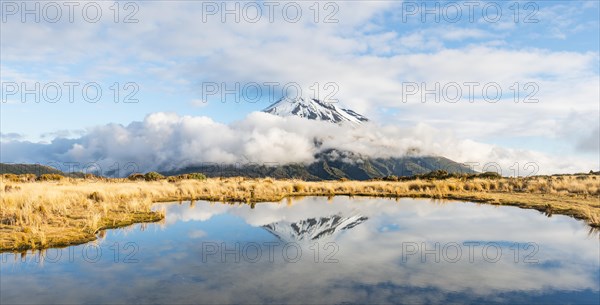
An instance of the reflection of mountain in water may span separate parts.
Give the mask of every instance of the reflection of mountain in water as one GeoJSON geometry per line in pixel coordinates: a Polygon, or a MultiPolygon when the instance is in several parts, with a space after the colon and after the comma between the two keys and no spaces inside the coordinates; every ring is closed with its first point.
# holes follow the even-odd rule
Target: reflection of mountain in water
{"type": "Polygon", "coordinates": [[[311,218],[291,223],[287,221],[282,221],[262,226],[268,231],[273,234],[281,240],[286,241],[302,241],[317,240],[325,237],[332,236],[340,232],[354,227],[362,223],[368,219],[368,217],[357,215],[346,217],[344,217],[340,214],[325,217],[315,218],[311,218]]]}

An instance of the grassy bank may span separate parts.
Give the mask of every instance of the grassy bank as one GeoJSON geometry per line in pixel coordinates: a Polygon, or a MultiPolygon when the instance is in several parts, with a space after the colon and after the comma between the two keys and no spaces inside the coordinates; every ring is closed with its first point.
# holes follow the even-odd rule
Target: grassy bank
{"type": "Polygon", "coordinates": [[[419,179],[408,181],[332,181],[310,182],[295,180],[252,179],[245,178],[183,179],[161,179],[157,181],[133,181],[125,179],[108,179],[91,177],[87,179],[62,178],[58,177],[39,180],[4,177],[0,183],[0,251],[11,251],[71,245],[94,240],[99,231],[140,222],[156,222],[164,217],[164,213],[150,211],[153,202],[189,200],[193,199],[229,202],[242,202],[250,204],[266,201],[278,201],[288,196],[332,196],[336,195],[394,197],[419,197],[456,199],[502,205],[511,205],[543,211],[548,215],[561,214],[585,220],[593,227],[600,227],[600,175],[580,175],[575,176],[550,176],[525,178],[475,179],[450,178],[441,180],[431,179],[419,179]]]}

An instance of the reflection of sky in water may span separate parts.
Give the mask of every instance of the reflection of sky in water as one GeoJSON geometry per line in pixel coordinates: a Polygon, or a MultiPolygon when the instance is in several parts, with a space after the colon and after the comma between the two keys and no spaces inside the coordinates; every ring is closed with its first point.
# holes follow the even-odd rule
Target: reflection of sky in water
{"type": "MultiPolygon", "coordinates": [[[[105,238],[97,243],[103,253],[96,262],[86,262],[81,252],[87,248],[90,260],[94,260],[95,248],[84,245],[57,250],[48,250],[44,264],[37,264],[35,256],[29,255],[23,262],[14,254],[2,254],[0,303],[337,303],[346,302],[369,303],[566,303],[598,303],[600,298],[599,237],[581,222],[562,216],[546,217],[536,211],[476,204],[409,199],[398,200],[336,197],[332,200],[308,197],[289,204],[285,200],[278,204],[259,204],[253,209],[246,205],[229,205],[202,202],[166,205],[167,217],[163,224],[136,225],[129,228],[108,231],[105,238]],[[262,247],[263,255],[255,264],[247,261],[242,257],[237,264],[232,254],[226,255],[226,263],[220,262],[220,253],[203,258],[203,243],[225,244],[231,250],[239,243],[240,250],[248,246],[281,241],[262,226],[278,223],[277,230],[285,230],[308,219],[324,219],[332,215],[351,216],[359,215],[369,218],[353,227],[336,232],[317,240],[320,250],[316,264],[313,242],[301,241],[302,257],[295,263],[287,262],[282,258],[283,246],[275,247],[273,261],[268,258],[267,247],[262,247]],[[403,246],[424,244],[430,251],[439,242],[440,248],[422,259],[420,249],[411,256],[403,246]],[[494,257],[495,248],[489,249],[490,257],[482,257],[483,246],[490,242],[503,252],[495,264],[486,260],[494,257]],[[454,264],[444,258],[456,258],[456,250],[448,248],[447,257],[441,248],[454,243],[461,245],[462,255],[454,264]],[[338,248],[333,258],[339,263],[323,263],[324,258],[334,250],[323,246],[334,241],[338,248]],[[524,248],[529,242],[540,247],[532,258],[539,263],[525,263],[524,258],[534,250],[524,248]],[[465,242],[477,243],[470,262],[465,242]],[[515,262],[514,242],[522,246],[515,262]],[[115,257],[115,242],[120,247],[119,256],[115,257]],[[440,254],[439,264],[435,262],[435,252],[440,254]],[[57,253],[62,254],[58,262],[53,262],[57,253]]],[[[255,251],[250,251],[248,257],[255,257],[255,251]]]]}

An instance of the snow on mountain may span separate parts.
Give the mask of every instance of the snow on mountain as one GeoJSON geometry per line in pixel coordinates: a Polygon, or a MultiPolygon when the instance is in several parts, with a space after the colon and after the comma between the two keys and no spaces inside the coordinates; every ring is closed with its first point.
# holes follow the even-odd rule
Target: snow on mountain
{"type": "Polygon", "coordinates": [[[369,120],[367,118],[349,109],[345,109],[336,104],[324,102],[317,99],[300,97],[295,99],[284,97],[275,103],[264,109],[263,112],[281,116],[297,116],[309,119],[325,121],[336,123],[350,122],[356,124],[360,124],[369,120]]]}
{"type": "Polygon", "coordinates": [[[362,223],[368,219],[367,217],[359,215],[355,215],[347,217],[346,218],[339,214],[326,217],[315,218],[311,218],[295,222],[282,221],[262,226],[268,231],[279,238],[280,240],[288,242],[317,240],[325,237],[332,236],[340,232],[354,227],[362,223]]]}

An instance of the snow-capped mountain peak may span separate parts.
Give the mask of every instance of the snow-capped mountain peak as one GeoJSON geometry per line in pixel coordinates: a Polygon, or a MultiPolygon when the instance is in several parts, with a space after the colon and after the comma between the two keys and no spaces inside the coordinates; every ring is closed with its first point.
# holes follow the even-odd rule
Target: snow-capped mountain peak
{"type": "Polygon", "coordinates": [[[334,103],[324,102],[314,98],[309,98],[301,97],[293,99],[285,97],[275,103],[264,109],[263,112],[269,113],[274,115],[283,116],[296,116],[314,120],[326,121],[334,123],[352,122],[350,123],[360,124],[369,120],[367,118],[349,109],[345,109],[334,103]]]}

